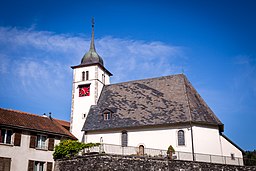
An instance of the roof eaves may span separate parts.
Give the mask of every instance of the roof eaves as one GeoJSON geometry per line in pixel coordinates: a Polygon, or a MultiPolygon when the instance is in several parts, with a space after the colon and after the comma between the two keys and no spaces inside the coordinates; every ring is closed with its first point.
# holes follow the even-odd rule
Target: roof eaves
{"type": "Polygon", "coordinates": [[[37,129],[33,129],[25,127],[20,126],[10,125],[0,124],[0,126],[6,127],[7,128],[20,129],[26,131],[37,132],[41,133],[54,135],[59,136],[60,136],[70,137],[75,138],[71,136],[63,133],[61,133],[50,131],[46,131],[37,129]]]}

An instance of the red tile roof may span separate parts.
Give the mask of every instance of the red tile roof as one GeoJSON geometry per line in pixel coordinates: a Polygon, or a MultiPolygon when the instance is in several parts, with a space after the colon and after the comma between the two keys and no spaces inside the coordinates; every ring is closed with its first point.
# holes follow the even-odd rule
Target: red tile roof
{"type": "Polygon", "coordinates": [[[73,139],[77,139],[70,132],[63,127],[61,123],[63,123],[67,121],[62,121],[51,118],[28,113],[15,110],[6,109],[0,108],[0,125],[15,127],[22,129],[27,129],[35,131],[44,132],[52,134],[57,134],[73,139]]]}
{"type": "Polygon", "coordinates": [[[58,123],[65,127],[71,128],[70,127],[70,122],[62,120],[56,119],[55,119],[58,123]]]}

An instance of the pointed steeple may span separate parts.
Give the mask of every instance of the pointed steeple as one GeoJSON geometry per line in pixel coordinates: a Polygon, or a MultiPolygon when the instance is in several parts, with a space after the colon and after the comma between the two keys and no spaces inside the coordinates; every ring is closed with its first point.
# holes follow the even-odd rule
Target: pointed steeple
{"type": "Polygon", "coordinates": [[[95,51],[96,52],[94,41],[94,18],[92,18],[92,31],[91,40],[90,49],[91,51],[95,51]]]}
{"type": "Polygon", "coordinates": [[[89,51],[84,55],[81,61],[81,64],[99,64],[103,66],[104,66],[103,61],[103,60],[97,53],[95,48],[94,39],[94,18],[92,18],[92,33],[90,47],[89,51]]]}

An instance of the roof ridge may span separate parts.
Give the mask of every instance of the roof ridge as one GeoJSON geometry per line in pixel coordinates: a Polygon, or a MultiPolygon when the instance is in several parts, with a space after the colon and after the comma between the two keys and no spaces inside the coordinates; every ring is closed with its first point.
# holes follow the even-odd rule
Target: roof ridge
{"type": "Polygon", "coordinates": [[[173,76],[183,76],[181,75],[185,76],[185,75],[181,73],[181,74],[166,75],[164,76],[157,77],[153,77],[141,79],[134,80],[122,82],[116,83],[105,85],[106,86],[117,85],[125,83],[131,83],[139,81],[151,80],[155,80],[156,79],[168,77],[173,76]]]}
{"type": "Polygon", "coordinates": [[[44,116],[40,116],[40,115],[27,112],[25,112],[18,110],[10,109],[4,108],[0,108],[0,110],[4,110],[18,113],[23,114],[24,114],[35,116],[42,117],[44,116]]]}
{"type": "MultiPolygon", "coordinates": [[[[30,112],[25,112],[18,110],[11,109],[1,108],[0,106],[0,110],[3,110],[12,112],[16,112],[16,113],[28,115],[33,116],[44,118],[46,118],[51,119],[48,117],[42,116],[38,114],[28,113],[30,112]]],[[[52,118],[55,119],[57,118],[52,118]]],[[[65,120],[60,120],[63,121],[65,120]]],[[[59,120],[58,118],[57,120],[59,120]]]]}
{"type": "Polygon", "coordinates": [[[58,121],[62,121],[70,123],[70,121],[62,120],[63,119],[52,118],[58,121]]]}

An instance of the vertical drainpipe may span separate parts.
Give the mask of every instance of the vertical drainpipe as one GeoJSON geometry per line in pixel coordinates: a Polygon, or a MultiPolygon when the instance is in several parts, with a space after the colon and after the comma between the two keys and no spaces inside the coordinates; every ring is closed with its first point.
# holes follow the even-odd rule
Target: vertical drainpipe
{"type": "Polygon", "coordinates": [[[184,79],[185,91],[185,96],[186,94],[188,104],[189,110],[190,121],[189,121],[191,132],[191,136],[192,150],[192,156],[194,162],[195,160],[194,145],[193,135],[192,120],[192,116],[190,110],[190,104],[187,92],[187,86],[186,82],[187,84],[185,76],[182,72],[182,74],[184,79]]]}
{"type": "Polygon", "coordinates": [[[194,148],[193,134],[193,130],[191,121],[190,121],[191,135],[192,149],[192,153],[193,161],[195,161],[194,148]]]}

